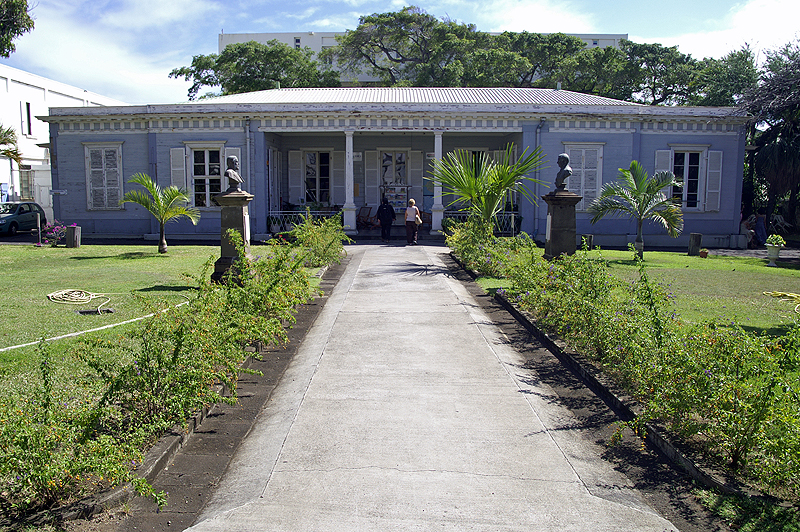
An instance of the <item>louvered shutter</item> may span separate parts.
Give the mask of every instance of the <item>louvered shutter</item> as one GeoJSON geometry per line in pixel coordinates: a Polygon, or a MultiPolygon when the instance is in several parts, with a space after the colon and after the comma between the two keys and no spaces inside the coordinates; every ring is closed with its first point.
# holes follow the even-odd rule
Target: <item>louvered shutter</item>
{"type": "Polygon", "coordinates": [[[655,153],[655,173],[666,171],[672,171],[672,150],[657,150],[655,153]]]}
{"type": "Polygon", "coordinates": [[[335,151],[333,154],[332,190],[332,203],[341,206],[346,202],[346,153],[343,151],[335,151]]]}
{"type": "Polygon", "coordinates": [[[92,210],[115,209],[121,208],[119,204],[121,197],[121,176],[122,172],[120,156],[120,148],[115,146],[101,147],[103,146],[92,147],[86,146],[85,151],[85,160],[87,179],[87,209],[92,210]]]}
{"type": "Polygon", "coordinates": [[[594,148],[592,149],[584,149],[583,160],[583,186],[582,184],[583,199],[578,207],[579,210],[585,210],[599,196],[602,183],[600,181],[600,157],[601,159],[600,149],[594,148]]]}
{"type": "Polygon", "coordinates": [[[288,151],[288,158],[289,202],[299,204],[304,200],[303,189],[303,157],[301,151],[288,151]]]}
{"type": "Polygon", "coordinates": [[[707,173],[706,184],[706,199],[705,210],[708,211],[718,212],[720,209],[720,203],[722,172],[722,151],[708,151],[707,173]]]}
{"type": "Polygon", "coordinates": [[[379,177],[379,153],[376,151],[368,151],[364,153],[365,175],[365,205],[378,205],[380,202],[380,190],[378,185],[379,177]]]}
{"type": "Polygon", "coordinates": [[[171,185],[181,189],[187,189],[186,176],[186,155],[185,148],[170,148],[170,183],[171,185]]]}
{"type": "Polygon", "coordinates": [[[409,180],[410,188],[408,196],[409,198],[414,197],[420,208],[423,206],[423,164],[424,160],[422,151],[411,151],[409,154],[409,180]]]}

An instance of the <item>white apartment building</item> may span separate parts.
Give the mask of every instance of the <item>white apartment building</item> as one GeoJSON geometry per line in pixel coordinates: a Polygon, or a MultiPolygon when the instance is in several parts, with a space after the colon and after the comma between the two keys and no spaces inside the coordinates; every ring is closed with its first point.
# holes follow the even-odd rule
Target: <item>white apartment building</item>
{"type": "Polygon", "coordinates": [[[50,135],[49,124],[38,119],[37,116],[48,116],[50,107],[82,107],[127,105],[120,101],[17,69],[0,63],[0,124],[14,129],[17,135],[18,145],[23,157],[22,166],[4,157],[0,157],[0,201],[34,200],[46,210],[48,220],[52,220],[50,135]]]}

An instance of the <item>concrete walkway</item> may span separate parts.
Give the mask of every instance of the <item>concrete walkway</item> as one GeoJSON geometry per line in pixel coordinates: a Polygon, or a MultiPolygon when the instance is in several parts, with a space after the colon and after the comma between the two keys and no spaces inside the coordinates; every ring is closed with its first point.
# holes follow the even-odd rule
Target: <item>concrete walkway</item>
{"type": "Polygon", "coordinates": [[[406,531],[410,530],[631,531],[668,531],[676,528],[651,510],[627,480],[599,457],[599,448],[569,434],[574,421],[569,411],[554,403],[552,390],[539,384],[459,281],[451,278],[443,260],[446,247],[367,245],[347,247],[350,263],[248,437],[241,445],[208,506],[190,531],[406,531]]]}

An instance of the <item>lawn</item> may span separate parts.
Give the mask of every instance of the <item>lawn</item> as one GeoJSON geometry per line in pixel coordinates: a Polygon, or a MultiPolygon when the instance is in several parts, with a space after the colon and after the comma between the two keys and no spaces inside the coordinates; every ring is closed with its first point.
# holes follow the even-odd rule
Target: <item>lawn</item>
{"type": "MultiPolygon", "coordinates": [[[[83,246],[79,248],[60,248],[9,245],[0,247],[0,290],[4,295],[3,316],[0,320],[0,348],[12,346],[125,321],[140,316],[146,312],[136,296],[161,299],[172,305],[185,301],[183,294],[189,287],[184,274],[197,275],[206,261],[219,253],[218,248],[205,246],[171,246],[169,253],[160,256],[155,245],[141,246],[83,246]],[[48,299],[48,294],[65,289],[74,289],[107,296],[92,299],[89,303],[78,305],[56,303],[48,299]],[[103,309],[112,308],[114,313],[87,315],[78,314],[79,309],[97,309],[101,304],[103,309]]],[[[0,365],[17,359],[13,351],[0,352],[0,365]]]]}
{"type": "MultiPolygon", "coordinates": [[[[711,255],[707,258],[691,257],[682,252],[645,252],[644,258],[649,275],[668,287],[674,298],[675,312],[688,322],[697,323],[715,319],[724,323],[734,322],[747,330],[778,335],[784,334],[798,317],[794,312],[794,304],[764,295],[765,291],[800,293],[800,266],[778,262],[778,268],[767,267],[765,259],[711,255]]],[[[596,250],[588,253],[592,257],[601,257],[607,260],[613,273],[621,278],[634,280],[639,274],[630,252],[615,250],[596,250]]],[[[500,279],[482,278],[478,282],[487,290],[508,286],[508,281],[500,279]]]]}
{"type": "MultiPolygon", "coordinates": [[[[645,261],[650,275],[666,286],[675,297],[676,312],[686,321],[695,323],[716,319],[722,322],[735,322],[747,330],[762,331],[775,335],[784,334],[796,318],[793,304],[765,295],[764,291],[800,292],[800,266],[782,263],[777,267],[767,267],[765,259],[710,255],[706,259],[675,252],[645,252],[645,261]]],[[[598,253],[608,260],[614,273],[623,278],[633,279],[638,273],[629,252],[604,250],[598,253]]]]}

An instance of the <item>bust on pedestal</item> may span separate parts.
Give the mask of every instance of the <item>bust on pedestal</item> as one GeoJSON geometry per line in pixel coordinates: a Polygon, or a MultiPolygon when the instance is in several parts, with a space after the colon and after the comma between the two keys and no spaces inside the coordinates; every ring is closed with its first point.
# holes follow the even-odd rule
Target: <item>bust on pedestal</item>
{"type": "Polygon", "coordinates": [[[581,196],[567,190],[565,182],[572,173],[568,154],[563,153],[558,156],[559,171],[555,181],[556,189],[541,198],[548,204],[545,252],[544,257],[550,260],[562,254],[574,254],[576,250],[576,225],[575,206],[582,200],[581,196]]]}
{"type": "Polygon", "coordinates": [[[242,235],[245,251],[249,256],[250,226],[248,204],[255,197],[241,189],[242,179],[238,172],[239,168],[238,158],[234,156],[229,156],[226,161],[227,167],[225,174],[229,182],[229,188],[220,194],[214,196],[215,201],[221,206],[221,256],[215,263],[214,272],[211,277],[213,281],[220,282],[228,271],[236,261],[238,257],[234,244],[228,237],[227,233],[229,229],[234,229],[242,235]]]}

